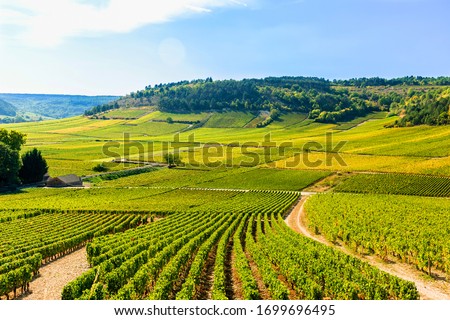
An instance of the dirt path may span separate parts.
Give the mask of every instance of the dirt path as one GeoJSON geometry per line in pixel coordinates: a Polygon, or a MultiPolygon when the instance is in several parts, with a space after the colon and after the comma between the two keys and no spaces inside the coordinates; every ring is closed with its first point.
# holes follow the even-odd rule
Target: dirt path
{"type": "Polygon", "coordinates": [[[444,276],[434,280],[425,279],[425,275],[409,264],[398,262],[385,262],[379,258],[374,256],[364,256],[358,255],[349,249],[339,245],[334,245],[322,236],[313,234],[307,229],[305,221],[306,217],[304,208],[304,204],[308,197],[303,197],[301,201],[297,204],[289,215],[285,220],[289,227],[295,231],[307,237],[324,244],[338,249],[345,253],[364,261],[381,270],[406,280],[414,282],[419,292],[421,299],[428,300],[450,300],[450,283],[444,280],[444,276]]]}
{"type": "Polygon", "coordinates": [[[217,245],[215,245],[209,253],[203,267],[202,274],[201,274],[199,287],[197,295],[193,298],[196,300],[210,300],[212,295],[212,288],[214,280],[214,271],[217,249],[217,245]]]}
{"type": "Polygon", "coordinates": [[[63,287],[69,282],[73,280],[89,269],[89,265],[86,258],[86,251],[84,247],[76,251],[50,263],[44,266],[40,270],[40,276],[31,282],[30,287],[31,293],[21,297],[22,300],[60,300],[63,287]]]}

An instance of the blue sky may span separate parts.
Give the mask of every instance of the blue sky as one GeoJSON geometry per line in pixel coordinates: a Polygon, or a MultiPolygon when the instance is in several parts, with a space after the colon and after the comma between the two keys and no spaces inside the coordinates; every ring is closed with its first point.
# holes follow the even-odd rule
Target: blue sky
{"type": "Polygon", "coordinates": [[[331,79],[369,76],[394,77],[409,75],[437,76],[441,75],[450,76],[450,21],[448,17],[450,1],[444,0],[182,0],[0,0],[0,92],[88,94],[125,94],[151,84],[210,77],[217,79],[242,78],[291,75],[316,76],[331,79]]]}

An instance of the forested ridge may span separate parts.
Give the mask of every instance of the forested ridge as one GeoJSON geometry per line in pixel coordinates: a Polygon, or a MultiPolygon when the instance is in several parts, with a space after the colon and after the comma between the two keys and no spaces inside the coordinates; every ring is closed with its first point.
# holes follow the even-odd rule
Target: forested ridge
{"type": "Polygon", "coordinates": [[[348,121],[375,111],[390,111],[391,115],[398,114],[403,118],[395,124],[399,126],[416,125],[420,124],[441,125],[449,123],[449,96],[450,77],[431,78],[427,77],[408,77],[392,79],[370,78],[331,81],[322,78],[308,77],[271,77],[262,79],[224,80],[213,81],[211,77],[203,80],[183,81],[174,83],[150,85],[141,90],[132,93],[113,102],[95,107],[85,112],[88,117],[115,108],[155,105],[162,111],[185,113],[212,111],[246,111],[255,112],[263,110],[270,111],[270,120],[275,120],[280,113],[291,112],[307,113],[310,118],[318,122],[332,123],[348,121]]]}
{"type": "Polygon", "coordinates": [[[10,116],[14,116],[16,115],[16,111],[15,107],[11,104],[1,99],[0,100],[0,115],[10,116]]]}

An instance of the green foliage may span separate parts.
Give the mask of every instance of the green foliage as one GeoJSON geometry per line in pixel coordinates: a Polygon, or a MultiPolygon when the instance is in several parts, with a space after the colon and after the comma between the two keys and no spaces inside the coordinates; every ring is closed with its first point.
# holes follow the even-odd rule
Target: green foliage
{"type": "MultiPolygon", "coordinates": [[[[124,171],[113,172],[96,176],[89,178],[83,180],[87,182],[100,183],[104,181],[110,181],[122,178],[138,175],[151,172],[159,170],[153,167],[146,167],[144,168],[139,168],[123,170],[124,171]]],[[[102,167],[108,169],[103,171],[109,171],[109,168],[103,165],[102,167]]],[[[136,179],[135,177],[131,177],[130,180],[132,180],[136,179]]]]}
{"type": "Polygon", "coordinates": [[[210,128],[242,128],[253,119],[256,117],[253,114],[248,112],[222,112],[220,113],[216,113],[211,116],[205,124],[204,126],[210,128]]]}
{"type": "Polygon", "coordinates": [[[173,167],[182,164],[181,155],[178,153],[166,153],[163,157],[165,161],[169,166],[169,167],[173,167]]]}
{"type": "Polygon", "coordinates": [[[413,283],[405,281],[381,271],[358,259],[347,255],[339,251],[305,237],[298,235],[286,225],[280,214],[270,215],[267,211],[264,215],[264,235],[260,228],[256,235],[261,244],[260,248],[272,263],[277,266],[280,273],[284,276],[294,292],[302,299],[312,300],[319,299],[337,299],[341,300],[356,299],[372,300],[377,299],[418,299],[419,297],[416,287],[413,283]]]}
{"type": "Polygon", "coordinates": [[[450,178],[444,177],[438,177],[418,175],[394,174],[357,174],[347,179],[334,190],[338,192],[369,193],[382,194],[413,195],[421,196],[442,197],[450,197],[450,178]]]}
{"type": "Polygon", "coordinates": [[[332,129],[337,130],[348,130],[357,127],[357,126],[362,124],[367,121],[377,119],[382,119],[386,118],[387,114],[386,112],[377,112],[369,114],[367,116],[363,117],[358,117],[353,120],[340,123],[334,128],[332,129]]]}
{"type": "Polygon", "coordinates": [[[0,99],[0,115],[9,116],[16,116],[16,110],[15,106],[7,102],[2,99],[0,99]]]}
{"type": "Polygon", "coordinates": [[[20,167],[19,152],[16,150],[14,150],[9,146],[0,141],[0,187],[13,185],[19,183],[18,176],[20,167]]]}
{"type": "MultiPolygon", "coordinates": [[[[48,262],[66,253],[72,252],[75,248],[96,236],[100,236],[113,232],[120,232],[130,227],[134,227],[138,225],[131,223],[141,216],[128,213],[118,214],[91,212],[87,213],[77,212],[67,213],[59,212],[47,213],[25,219],[20,219],[0,224],[0,296],[6,295],[20,287],[26,288],[28,283],[32,280],[32,276],[38,274],[42,261],[48,262]]],[[[63,298],[72,298],[81,287],[70,287],[72,289],[63,291],[63,298]]],[[[97,298],[101,297],[99,290],[93,290],[97,298]]]]}
{"type": "Polygon", "coordinates": [[[95,172],[105,172],[109,171],[108,167],[107,167],[103,164],[98,164],[91,169],[95,172]]]}
{"type": "MultiPolygon", "coordinates": [[[[272,300],[288,300],[289,291],[283,282],[279,280],[278,274],[274,269],[270,260],[266,256],[260,243],[256,242],[252,235],[253,219],[249,219],[247,227],[247,230],[245,234],[246,244],[249,253],[252,258],[256,264],[261,275],[261,277],[271,296],[272,300]]],[[[259,224],[260,217],[259,214],[255,224],[259,224]]],[[[261,232],[261,228],[257,231],[261,232]]],[[[257,228],[260,228],[260,224],[257,228]]],[[[255,218],[255,215],[252,216],[255,218]]]]}
{"type": "Polygon", "coordinates": [[[120,233],[95,238],[87,247],[88,258],[93,268],[65,286],[63,293],[64,299],[195,299],[204,294],[200,282],[207,258],[215,255],[213,281],[211,295],[213,299],[228,300],[228,289],[231,285],[226,274],[231,268],[235,269],[244,299],[255,299],[261,296],[250,261],[254,263],[272,299],[287,299],[293,291],[300,299],[418,299],[417,290],[413,284],[381,272],[367,264],[295,233],[287,227],[281,217],[298,198],[298,194],[291,192],[247,192],[236,195],[232,201],[219,201],[207,210],[196,210],[180,211],[154,223],[120,233]],[[231,249],[235,259],[228,259],[231,249]]]}
{"type": "Polygon", "coordinates": [[[119,109],[115,109],[111,111],[105,113],[102,117],[110,119],[135,119],[139,118],[147,113],[152,110],[145,108],[121,108],[119,109]]]}
{"type": "MultiPolygon", "coordinates": [[[[167,169],[154,169],[149,171],[134,169],[135,175],[114,180],[109,182],[108,175],[101,178],[94,178],[85,180],[97,183],[97,186],[106,187],[126,187],[131,185],[135,186],[158,187],[183,187],[243,189],[256,190],[300,190],[329,175],[331,172],[315,170],[293,170],[262,168],[236,168],[207,170],[207,169],[200,170],[179,168],[169,170],[167,169]]],[[[114,176],[119,175],[116,173],[110,173],[114,176]]]]}
{"type": "MultiPolygon", "coordinates": [[[[237,275],[239,279],[242,284],[243,298],[246,300],[256,300],[260,298],[258,287],[257,283],[253,275],[246,255],[243,247],[241,241],[245,233],[245,226],[247,222],[250,227],[251,223],[247,221],[249,217],[248,214],[241,222],[234,235],[233,240],[233,249],[235,260],[235,266],[237,275]]],[[[249,244],[247,240],[247,247],[249,244]]]]}
{"type": "Polygon", "coordinates": [[[48,172],[48,168],[46,160],[43,157],[40,151],[35,148],[29,151],[22,155],[22,165],[19,171],[19,177],[23,183],[29,183],[42,182],[44,175],[48,172]]]}
{"type": "Polygon", "coordinates": [[[26,134],[21,133],[14,130],[9,131],[5,129],[0,129],[0,143],[2,143],[9,147],[13,150],[16,151],[20,151],[21,147],[25,144],[26,140],[26,134]]]}
{"type": "Polygon", "coordinates": [[[143,90],[133,93],[114,102],[93,109],[86,113],[90,115],[113,108],[117,108],[121,105],[137,106],[150,105],[156,105],[161,111],[179,112],[244,111],[250,112],[264,110],[270,111],[270,116],[258,124],[262,128],[278,118],[280,111],[291,111],[307,113],[311,111],[310,116],[320,122],[331,122],[342,121],[366,114],[374,109],[379,109],[377,105],[373,106],[366,102],[365,98],[356,93],[350,94],[344,90],[335,90],[330,81],[324,79],[299,77],[281,77],[275,78],[234,80],[212,81],[212,79],[188,81],[158,85],[154,87],[148,86],[143,90]],[[326,113],[319,117],[321,111],[326,113]]]}
{"type": "Polygon", "coordinates": [[[382,195],[321,194],[308,199],[305,206],[307,212],[309,224],[312,229],[317,228],[321,234],[331,241],[340,240],[357,252],[366,253],[373,253],[385,259],[390,255],[427,271],[429,266],[437,268],[450,274],[450,262],[448,249],[450,245],[450,204],[448,199],[442,199],[406,196],[382,195]]]}
{"type": "Polygon", "coordinates": [[[441,88],[439,89],[425,91],[423,90],[418,91],[411,90],[406,98],[401,103],[392,106],[392,110],[404,110],[406,114],[404,117],[394,123],[400,126],[411,126],[423,124],[432,125],[445,125],[450,124],[450,89],[446,88],[441,88]]]}
{"type": "Polygon", "coordinates": [[[4,186],[8,186],[16,184],[20,182],[18,177],[19,173],[20,165],[19,151],[26,140],[26,135],[13,130],[9,131],[5,129],[0,129],[0,187],[4,186]]]}
{"type": "Polygon", "coordinates": [[[103,188],[81,189],[52,189],[34,188],[24,189],[19,192],[1,195],[0,210],[5,209],[9,210],[14,209],[20,210],[25,209],[90,210],[119,211],[130,210],[149,210],[163,214],[170,213],[176,210],[185,210],[196,207],[201,207],[219,201],[231,198],[241,192],[222,192],[206,190],[189,190],[169,188],[103,188]]]}
{"type": "Polygon", "coordinates": [[[412,86],[435,85],[450,85],[450,77],[436,77],[438,78],[416,76],[418,77],[410,76],[405,77],[390,79],[385,79],[377,77],[369,78],[355,78],[348,80],[333,80],[333,83],[346,86],[369,87],[367,86],[394,86],[405,85],[412,86]]]}
{"type": "Polygon", "coordinates": [[[247,171],[242,172],[230,170],[228,175],[213,180],[198,184],[199,187],[220,188],[225,188],[267,190],[300,190],[329,175],[331,173],[324,171],[317,171],[273,169],[259,168],[253,168],[247,171]]]}

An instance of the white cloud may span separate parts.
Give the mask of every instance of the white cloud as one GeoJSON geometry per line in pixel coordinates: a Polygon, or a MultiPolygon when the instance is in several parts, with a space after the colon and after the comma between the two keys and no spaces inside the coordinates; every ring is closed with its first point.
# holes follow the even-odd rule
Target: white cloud
{"type": "Polygon", "coordinates": [[[55,46],[63,42],[66,38],[76,36],[96,36],[108,33],[126,33],[145,25],[168,22],[178,17],[191,14],[202,14],[210,12],[215,8],[229,6],[241,6],[244,2],[233,0],[121,0],[97,1],[91,2],[83,0],[0,0],[0,36],[6,37],[4,30],[11,30],[12,26],[19,31],[14,37],[27,45],[38,46],[55,46]]]}

